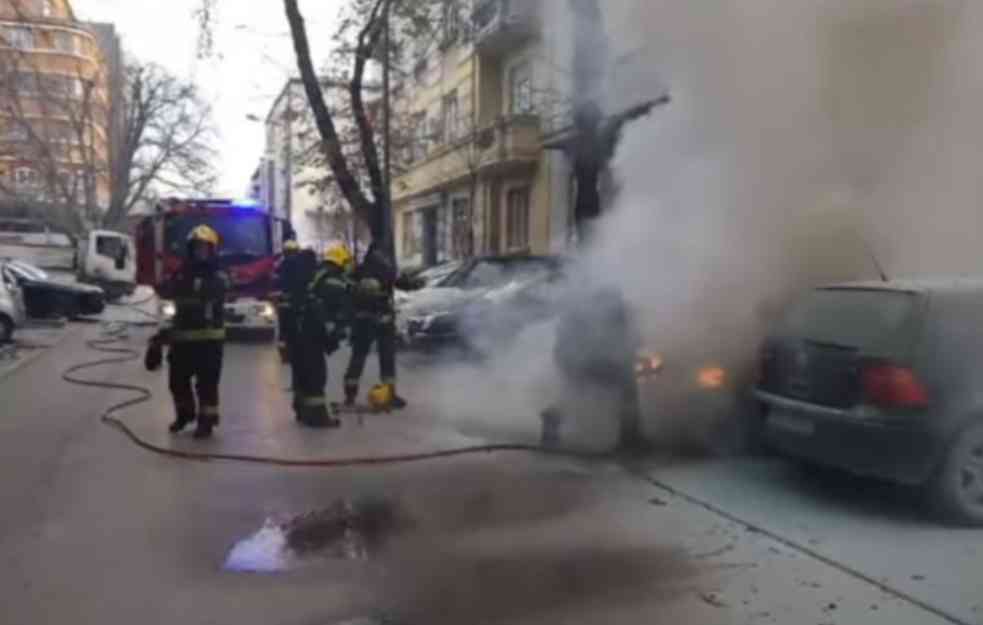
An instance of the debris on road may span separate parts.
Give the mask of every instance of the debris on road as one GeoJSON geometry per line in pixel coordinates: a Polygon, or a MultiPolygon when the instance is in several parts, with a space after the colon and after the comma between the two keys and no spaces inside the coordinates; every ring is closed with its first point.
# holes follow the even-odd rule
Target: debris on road
{"type": "Polygon", "coordinates": [[[278,524],[268,519],[259,531],[234,545],[225,562],[224,569],[239,572],[280,572],[294,569],[313,559],[366,560],[381,548],[386,538],[399,528],[405,526],[405,516],[390,502],[383,500],[365,500],[356,502],[339,501],[324,509],[303,514],[278,524]]]}
{"type": "Polygon", "coordinates": [[[663,507],[661,506],[667,506],[668,502],[658,498],[653,497],[647,501],[651,505],[663,507]]]}
{"type": "Polygon", "coordinates": [[[923,581],[926,579],[924,575],[916,574],[911,576],[912,581],[923,581]]]}
{"type": "Polygon", "coordinates": [[[715,607],[722,608],[727,607],[727,605],[722,599],[718,593],[714,592],[706,592],[704,593],[700,593],[699,596],[704,602],[715,607]]]}

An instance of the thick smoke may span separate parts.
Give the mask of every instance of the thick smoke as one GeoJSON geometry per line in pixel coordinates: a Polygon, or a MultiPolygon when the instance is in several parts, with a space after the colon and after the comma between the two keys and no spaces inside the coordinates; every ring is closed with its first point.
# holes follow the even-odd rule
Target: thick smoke
{"type": "MultiPolygon", "coordinates": [[[[761,335],[793,294],[820,282],[877,278],[872,251],[892,276],[943,273],[975,273],[981,257],[978,241],[983,212],[977,208],[983,147],[978,111],[983,110],[983,78],[978,69],[983,47],[983,7],[963,0],[761,0],[751,3],[680,2],[676,0],[601,1],[614,58],[631,58],[612,79],[605,107],[609,112],[654,96],[667,84],[674,101],[626,130],[613,167],[621,192],[582,268],[621,286],[633,307],[649,344],[673,363],[717,362],[735,370],[750,368],[761,335]]],[[[551,327],[534,328],[490,367],[454,370],[437,389],[436,400],[479,422],[504,427],[520,423],[532,430],[555,380],[551,367],[551,327]]],[[[679,415],[663,408],[669,390],[656,384],[646,390],[648,431],[657,432],[679,415]]]]}

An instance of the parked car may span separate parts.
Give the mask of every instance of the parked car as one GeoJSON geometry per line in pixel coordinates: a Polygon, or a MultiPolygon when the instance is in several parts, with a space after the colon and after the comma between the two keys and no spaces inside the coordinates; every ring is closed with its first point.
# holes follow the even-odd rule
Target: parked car
{"type": "Polygon", "coordinates": [[[948,517],[962,522],[983,526],[983,367],[983,331],[983,283],[960,280],[845,284],[816,290],[795,304],[763,346],[761,376],[754,395],[762,405],[762,432],[768,444],[783,455],[902,483],[923,486],[948,517]]]}
{"type": "Polygon", "coordinates": [[[24,323],[26,315],[23,299],[23,295],[16,277],[8,267],[6,263],[0,263],[0,344],[7,343],[11,341],[17,328],[24,323]]]}
{"type": "Polygon", "coordinates": [[[5,263],[6,268],[17,282],[22,291],[28,318],[44,318],[61,317],[74,318],[85,315],[97,315],[105,310],[105,293],[101,288],[93,286],[60,282],[52,278],[48,273],[33,265],[22,261],[13,260],[5,263]]]}
{"type": "Polygon", "coordinates": [[[525,255],[480,257],[466,262],[441,282],[439,287],[418,292],[400,311],[398,329],[405,346],[425,348],[448,346],[462,347],[479,354],[487,353],[492,346],[513,338],[522,326],[555,314],[562,276],[562,262],[558,257],[525,255]]]}
{"type": "Polygon", "coordinates": [[[396,307],[400,308],[406,305],[419,293],[431,288],[438,288],[456,271],[461,267],[462,263],[458,261],[451,261],[417,271],[404,272],[417,286],[417,290],[409,291],[396,289],[394,296],[396,307]]]}

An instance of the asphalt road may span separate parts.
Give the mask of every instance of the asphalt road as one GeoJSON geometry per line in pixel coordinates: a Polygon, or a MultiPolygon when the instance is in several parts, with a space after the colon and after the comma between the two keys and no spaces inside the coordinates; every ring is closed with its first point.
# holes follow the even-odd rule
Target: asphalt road
{"type": "MultiPolygon", "coordinates": [[[[122,396],[65,384],[58,379],[66,365],[93,359],[85,340],[100,336],[100,325],[76,325],[59,345],[0,382],[0,510],[1,604],[10,623],[255,623],[314,624],[378,622],[381,614],[405,624],[554,623],[906,623],[931,624],[949,622],[842,569],[640,479],[617,464],[510,454],[482,454],[438,462],[353,469],[293,469],[219,462],[187,462],[144,452],[98,421],[99,413],[122,396]],[[366,499],[385,504],[387,522],[346,526],[339,534],[320,527],[277,574],[260,574],[226,570],[230,550],[268,525],[320,510],[330,517],[341,503],[366,499]],[[366,550],[335,549],[370,534],[366,550]]],[[[476,442],[446,419],[418,412],[347,419],[341,431],[302,431],[291,420],[285,391],[288,377],[268,344],[229,345],[223,387],[223,423],[216,441],[202,444],[164,432],[171,417],[164,374],[143,372],[134,362],[87,373],[91,378],[144,384],[155,391],[155,399],[123,415],[141,435],[167,446],[317,458],[442,448],[476,442]]],[[[132,330],[128,343],[140,349],[147,331],[132,330]]],[[[258,559],[272,557],[275,543],[259,543],[258,559]]],[[[406,388],[410,396],[424,397],[425,388],[406,388]]]]}

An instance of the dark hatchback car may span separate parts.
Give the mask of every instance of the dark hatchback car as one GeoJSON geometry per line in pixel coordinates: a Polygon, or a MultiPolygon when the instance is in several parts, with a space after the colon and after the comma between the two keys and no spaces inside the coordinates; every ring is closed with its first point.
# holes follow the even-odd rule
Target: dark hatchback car
{"type": "Polygon", "coordinates": [[[6,267],[17,281],[23,292],[28,318],[43,319],[58,317],[76,318],[80,316],[101,314],[105,308],[105,292],[99,287],[55,281],[46,272],[35,266],[21,261],[12,260],[6,263],[6,267]]]}
{"type": "Polygon", "coordinates": [[[922,485],[947,517],[966,524],[983,525],[983,283],[964,281],[895,281],[841,285],[815,290],[794,305],[763,347],[760,379],[754,395],[762,407],[764,442],[779,453],[806,461],[911,485],[922,485]]]}
{"type": "Polygon", "coordinates": [[[563,263],[558,257],[546,256],[520,255],[479,257],[466,262],[452,274],[440,282],[440,286],[421,291],[399,311],[399,333],[404,346],[412,348],[428,348],[453,347],[462,348],[476,355],[485,354],[514,337],[523,326],[555,314],[563,263]]]}

